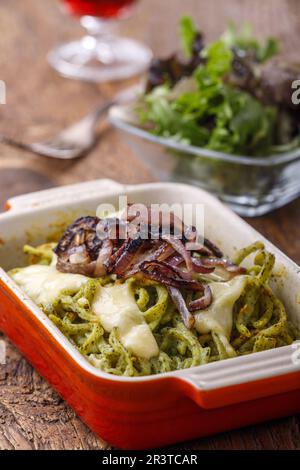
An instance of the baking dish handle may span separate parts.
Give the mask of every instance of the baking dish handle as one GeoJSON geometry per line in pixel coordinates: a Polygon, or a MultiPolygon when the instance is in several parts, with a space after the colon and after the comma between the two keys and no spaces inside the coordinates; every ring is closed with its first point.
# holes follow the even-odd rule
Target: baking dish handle
{"type": "Polygon", "coordinates": [[[110,179],[100,179],[76,184],[63,186],[26,194],[10,198],[6,203],[6,209],[15,212],[22,212],[27,209],[40,208],[47,207],[58,201],[70,202],[74,201],[75,196],[77,201],[79,201],[87,197],[92,197],[115,190],[118,191],[124,190],[124,186],[110,179]]]}
{"type": "Polygon", "coordinates": [[[277,394],[300,388],[300,341],[289,346],[230,359],[201,366],[196,368],[186,369],[178,373],[179,385],[186,394],[202,407],[208,409],[277,394]]]}

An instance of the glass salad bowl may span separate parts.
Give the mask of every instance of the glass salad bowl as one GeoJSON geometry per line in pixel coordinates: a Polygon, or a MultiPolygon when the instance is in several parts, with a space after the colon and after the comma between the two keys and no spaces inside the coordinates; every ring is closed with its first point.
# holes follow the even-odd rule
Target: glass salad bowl
{"type": "Polygon", "coordinates": [[[137,155],[151,171],[155,178],[162,181],[171,181],[188,183],[203,188],[217,196],[234,210],[241,215],[250,217],[263,215],[290,202],[300,195],[300,148],[290,152],[278,155],[261,157],[240,156],[213,151],[177,142],[173,139],[159,137],[135,125],[130,106],[113,106],[109,113],[109,121],[122,133],[129,145],[133,148],[137,155]]]}

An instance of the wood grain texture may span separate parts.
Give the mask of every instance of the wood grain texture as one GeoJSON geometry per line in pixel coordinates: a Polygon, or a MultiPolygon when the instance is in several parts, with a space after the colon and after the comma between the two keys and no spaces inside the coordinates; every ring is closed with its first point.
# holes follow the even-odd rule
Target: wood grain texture
{"type": "MultiPolygon", "coordinates": [[[[62,41],[81,36],[82,31],[79,25],[63,14],[54,0],[12,0],[0,3],[0,26],[1,36],[0,59],[0,79],[5,80],[7,87],[7,104],[0,109],[0,126],[1,132],[30,141],[53,134],[64,126],[83,115],[95,105],[115,93],[122,85],[98,85],[77,82],[60,78],[48,66],[45,58],[49,49],[62,41]]],[[[69,408],[20,355],[7,340],[8,363],[0,368],[0,449],[106,449],[107,445],[89,431],[69,408]]],[[[145,41],[153,48],[154,52],[162,55],[170,53],[176,46],[176,25],[181,13],[190,12],[195,16],[209,39],[213,39],[223,30],[226,23],[230,18],[237,22],[250,21],[257,35],[261,37],[272,34],[278,36],[283,44],[283,53],[293,56],[297,55],[300,38],[300,2],[296,0],[203,0],[173,0],[169,1],[153,0],[143,0],[134,17],[121,25],[122,32],[145,41]]],[[[114,178],[122,182],[131,183],[151,181],[152,177],[120,139],[118,133],[106,127],[101,133],[98,144],[85,159],[69,163],[53,161],[2,145],[0,147],[0,202],[2,205],[9,196],[62,184],[104,177],[114,178]]],[[[300,418],[296,416],[279,421],[264,424],[177,446],[172,449],[300,449],[300,418]]],[[[300,264],[300,201],[296,202],[265,217],[249,220],[250,223],[300,264]]]]}

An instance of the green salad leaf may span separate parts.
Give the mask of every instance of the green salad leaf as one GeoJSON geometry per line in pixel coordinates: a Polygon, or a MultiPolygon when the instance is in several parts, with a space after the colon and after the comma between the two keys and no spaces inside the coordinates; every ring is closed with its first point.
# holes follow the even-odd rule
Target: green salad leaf
{"type": "MultiPolygon", "coordinates": [[[[221,77],[227,73],[230,72],[233,58],[233,54],[230,48],[222,39],[211,44],[203,51],[202,55],[206,60],[206,67],[201,68],[206,70],[204,71],[212,76],[221,77]]],[[[200,67],[197,72],[201,71],[200,67]]]]}
{"type": "Polygon", "coordinates": [[[194,24],[193,20],[188,16],[183,16],[180,21],[179,32],[179,34],[183,51],[187,57],[189,59],[192,55],[192,51],[194,42],[197,36],[197,29],[194,24]]]}
{"type": "Polygon", "coordinates": [[[189,82],[190,90],[184,91],[177,96],[176,87],[172,88],[167,84],[157,87],[145,97],[140,113],[141,122],[152,122],[154,134],[174,139],[183,143],[229,153],[241,153],[245,152],[253,154],[267,149],[271,144],[276,112],[274,108],[264,106],[247,92],[232,87],[226,84],[223,78],[231,69],[233,54],[228,42],[221,39],[207,46],[202,54],[205,59],[205,64],[198,67],[189,82]]]}
{"type": "Polygon", "coordinates": [[[235,47],[241,50],[246,51],[251,51],[255,52],[257,60],[262,63],[267,61],[279,52],[279,45],[277,40],[273,37],[267,38],[266,43],[262,44],[252,36],[252,27],[248,24],[244,24],[241,28],[239,32],[234,23],[231,22],[228,28],[222,36],[222,40],[227,46],[231,48],[235,47]]]}
{"type": "Polygon", "coordinates": [[[228,153],[235,153],[240,154],[245,153],[254,155],[267,152],[272,140],[276,115],[276,110],[271,107],[265,107],[249,94],[246,92],[235,90],[227,86],[224,90],[225,96],[222,104],[217,111],[216,116],[216,124],[213,130],[209,141],[208,148],[228,153]]]}
{"type": "Polygon", "coordinates": [[[260,79],[265,62],[279,52],[278,41],[271,37],[263,43],[254,38],[250,26],[244,25],[239,31],[233,23],[222,36],[195,54],[195,43],[201,35],[190,17],[184,16],[180,23],[180,35],[183,48],[190,60],[186,65],[174,60],[168,63],[169,68],[164,68],[167,61],[161,63],[160,85],[155,85],[142,97],[137,109],[141,124],[155,134],[189,145],[197,146],[232,154],[255,156],[269,155],[298,145],[299,139],[295,117],[286,110],[285,114],[273,99],[267,103],[262,99],[265,92],[256,93],[257,84],[260,79]],[[287,116],[284,135],[280,124],[283,120],[280,116],[287,116]],[[182,72],[179,77],[175,74],[181,66],[182,72]]]}

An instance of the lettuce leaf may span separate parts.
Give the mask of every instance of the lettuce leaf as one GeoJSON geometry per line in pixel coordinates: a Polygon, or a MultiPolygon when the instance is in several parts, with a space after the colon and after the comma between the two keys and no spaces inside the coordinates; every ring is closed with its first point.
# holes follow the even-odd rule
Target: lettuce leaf
{"type": "Polygon", "coordinates": [[[236,48],[246,52],[249,51],[253,51],[256,55],[257,60],[262,63],[268,60],[279,53],[279,43],[275,38],[271,37],[267,38],[265,44],[261,43],[253,37],[252,32],[252,27],[248,24],[244,24],[241,28],[239,32],[234,23],[230,23],[227,31],[223,34],[221,38],[224,43],[230,48],[236,48]]]}
{"type": "Polygon", "coordinates": [[[193,45],[197,36],[198,32],[191,17],[187,16],[183,16],[180,21],[179,32],[179,34],[183,51],[187,57],[187,58],[191,58],[193,53],[193,45]]]}
{"type": "MultiPolygon", "coordinates": [[[[253,39],[250,30],[244,27],[238,35],[236,28],[232,26],[219,40],[212,43],[201,52],[202,62],[189,78],[184,77],[173,87],[168,83],[155,88],[143,97],[138,113],[142,123],[150,127],[153,133],[164,137],[171,138],[184,143],[233,154],[259,155],[271,153],[274,136],[278,110],[274,107],[264,105],[247,91],[236,88],[227,82],[226,78],[231,73],[235,46],[246,50],[254,50],[257,55],[257,60],[263,61],[273,55],[277,49],[276,43],[270,40],[263,46],[253,39]]],[[[190,54],[197,31],[190,17],[183,17],[181,21],[181,36],[185,51],[190,54]]]]}

